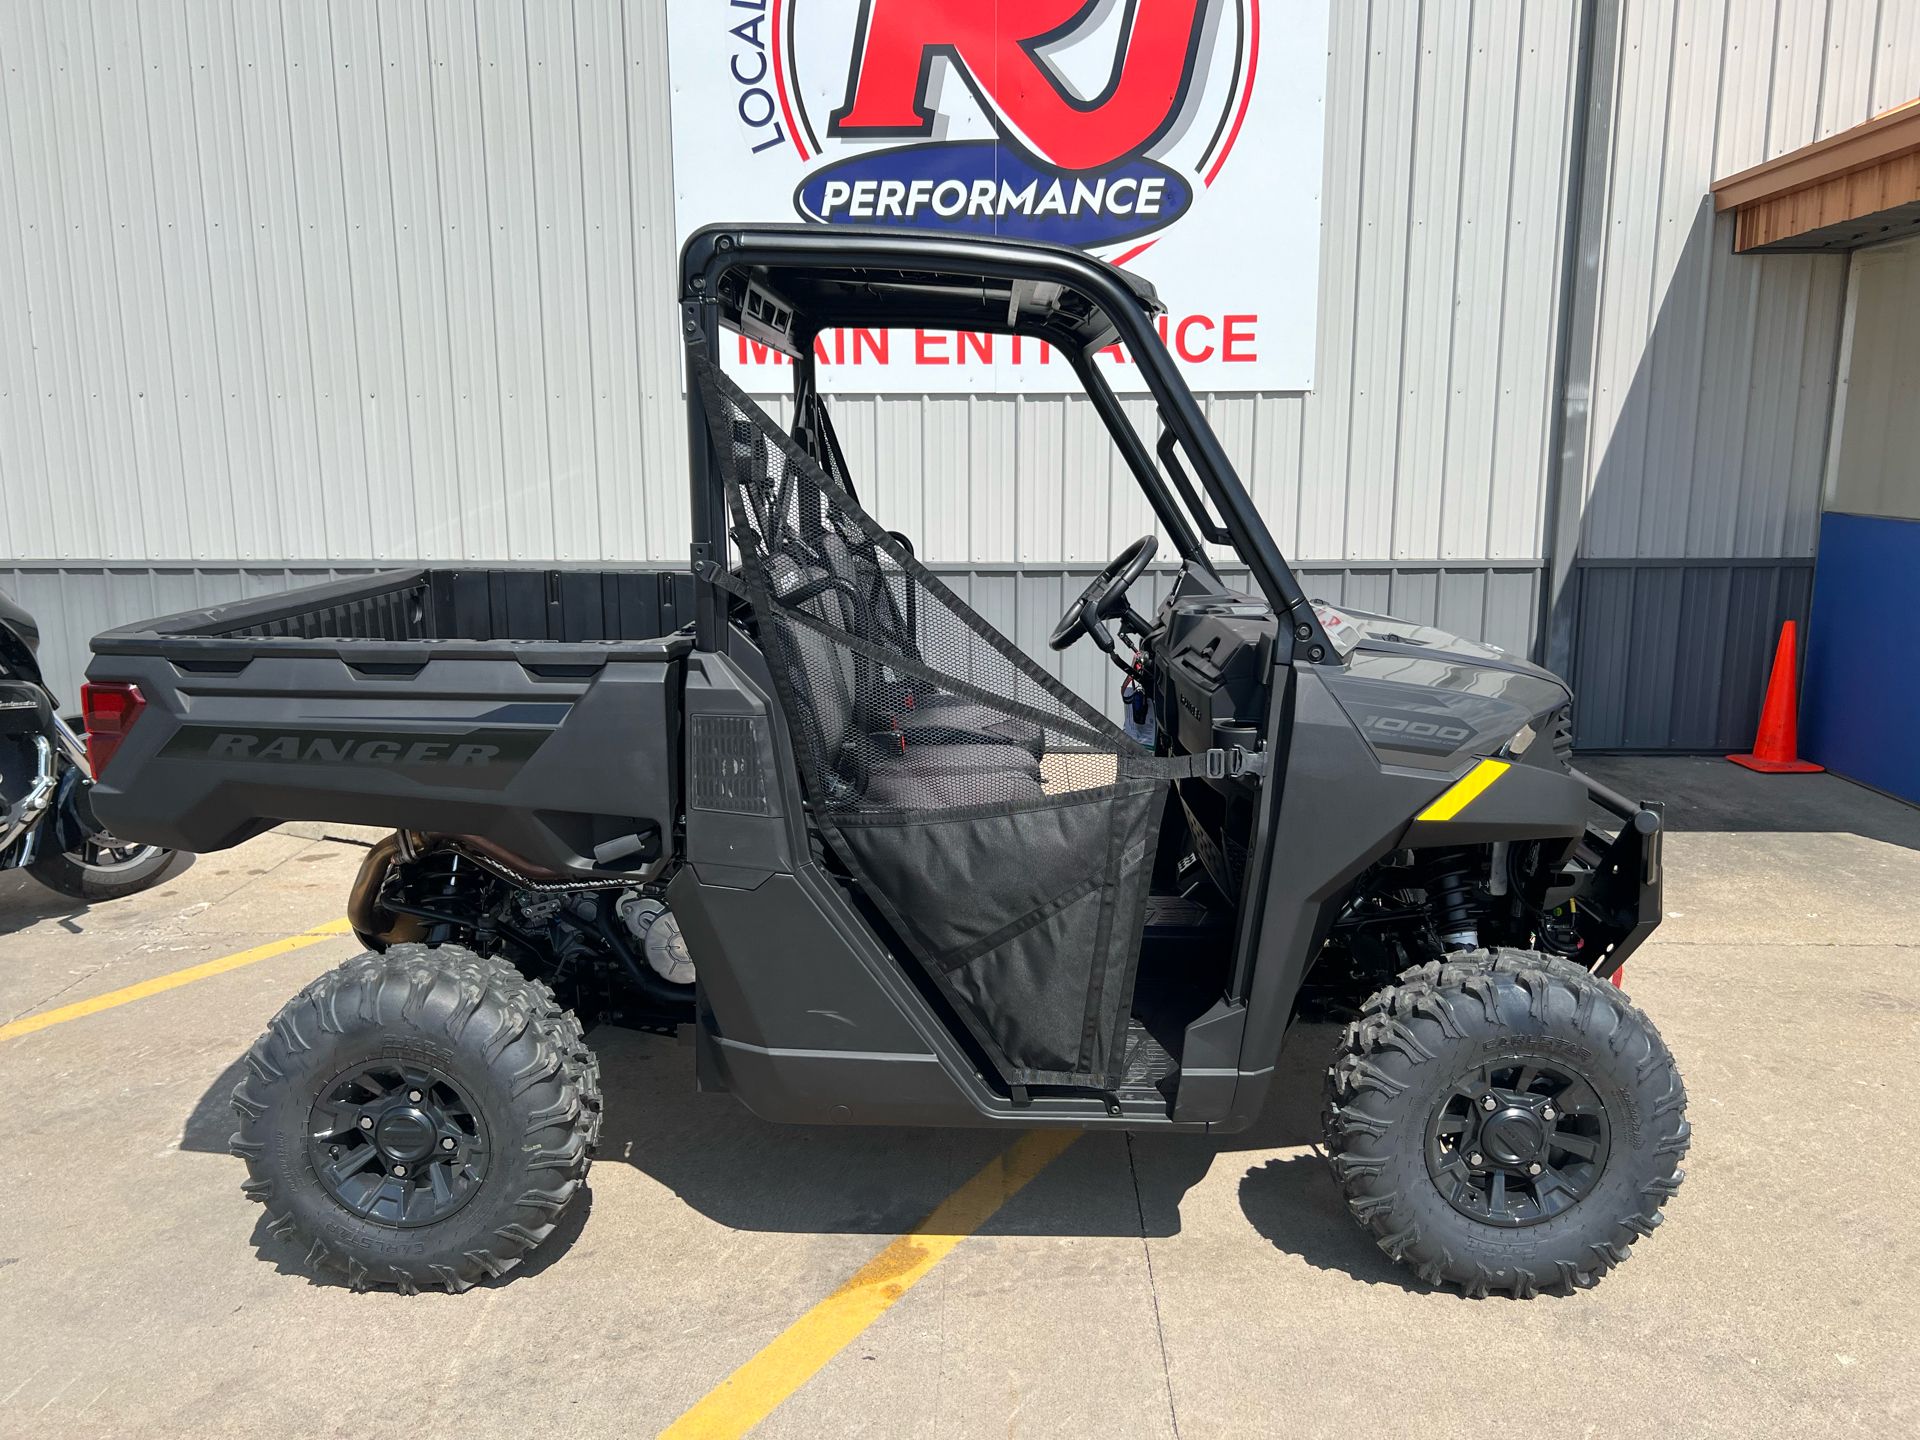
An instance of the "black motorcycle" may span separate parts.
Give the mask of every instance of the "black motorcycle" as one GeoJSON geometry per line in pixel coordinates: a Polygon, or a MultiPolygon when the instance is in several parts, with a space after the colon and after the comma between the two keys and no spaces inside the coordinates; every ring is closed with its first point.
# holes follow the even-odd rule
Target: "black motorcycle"
{"type": "Polygon", "coordinates": [[[42,883],[66,895],[88,901],[112,899],[143,891],[161,882],[186,862],[181,852],[121,840],[104,831],[93,817],[90,798],[94,772],[85,742],[58,714],[37,659],[39,630],[29,613],[0,591],[0,871],[23,868],[42,883]]]}

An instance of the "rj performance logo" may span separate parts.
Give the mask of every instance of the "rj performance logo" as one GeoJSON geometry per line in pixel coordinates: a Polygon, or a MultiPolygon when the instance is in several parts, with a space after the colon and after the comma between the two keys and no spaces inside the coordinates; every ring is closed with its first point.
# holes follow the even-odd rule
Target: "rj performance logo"
{"type": "Polygon", "coordinates": [[[1181,218],[1227,162],[1251,96],[1258,50],[1258,0],[875,0],[862,0],[852,26],[823,0],[728,0],[732,16],[730,68],[754,152],[789,144],[814,166],[793,192],[795,212],[817,223],[929,228],[1104,249],[1148,236],[1181,218]],[[823,145],[812,114],[822,95],[838,95],[825,117],[823,145]]]}

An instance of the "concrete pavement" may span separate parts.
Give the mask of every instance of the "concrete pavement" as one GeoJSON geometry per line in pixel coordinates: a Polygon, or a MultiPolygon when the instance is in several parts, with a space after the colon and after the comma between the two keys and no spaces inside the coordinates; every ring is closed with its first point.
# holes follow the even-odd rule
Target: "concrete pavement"
{"type": "MultiPolygon", "coordinates": [[[[1524,1427],[1552,1434],[1769,1436],[1920,1429],[1915,1172],[1920,1119],[1905,1101],[1920,1039],[1920,815],[1830,777],[1761,778],[1709,760],[1596,763],[1619,787],[1670,798],[1668,922],[1629,968],[1629,988],[1676,1051],[1690,1089],[1696,1144],[1667,1224],[1594,1292],[1522,1303],[1426,1292],[1378,1253],[1346,1215],[1313,1147],[1329,1029],[1296,1029],[1285,1062],[1293,1082],[1255,1131],[1225,1140],[1084,1135],[763,1423],[758,1435],[1449,1435],[1524,1427]]],[[[461,1296],[358,1295],[310,1280],[299,1253],[265,1235],[225,1146],[237,1057],[294,988],[352,952],[351,940],[332,940],[0,1045],[0,1085],[11,1119],[0,1168],[0,1435],[639,1434],[666,1426],[1006,1146],[1007,1137],[976,1132],[795,1129],[763,1125],[726,1097],[694,1094],[690,1049],[670,1038],[600,1031],[609,1121],[588,1191],[555,1238],[508,1281],[461,1296]]],[[[314,927],[339,915],[363,834],[310,825],[206,858],[160,892],[86,910],[0,876],[0,1023],[314,927]]]]}

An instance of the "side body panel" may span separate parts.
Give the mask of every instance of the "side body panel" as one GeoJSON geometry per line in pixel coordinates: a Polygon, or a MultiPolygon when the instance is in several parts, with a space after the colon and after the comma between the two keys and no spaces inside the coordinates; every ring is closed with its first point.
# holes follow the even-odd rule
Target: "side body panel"
{"type": "Polygon", "coordinates": [[[1397,845],[1410,817],[1445,789],[1446,779],[1429,773],[1384,767],[1333,696],[1318,666],[1294,666],[1291,734],[1270,839],[1258,928],[1244,938],[1239,986],[1247,1001],[1233,1114],[1219,1129],[1239,1129],[1256,1119],[1264,1103],[1302,978],[1324,941],[1341,900],[1363,870],[1397,845]]]}
{"type": "Polygon", "coordinates": [[[764,1118],[807,1123],[873,1123],[1030,1128],[1048,1126],[1205,1129],[1204,1123],[1172,1124],[1163,1105],[1115,1105],[1098,1096],[1035,1094],[1023,1105],[991,1086],[948,1022],[836,879],[815,862],[790,745],[759,654],[733,631],[726,655],[699,652],[689,661],[685,698],[689,741],[685,863],[668,887],[668,899],[688,940],[699,976],[699,1070],[702,1086],[729,1091],[764,1118]],[[730,783],[715,787],[700,776],[724,769],[730,783]]]}
{"type": "Polygon", "coordinates": [[[664,860],[679,801],[678,670],[687,641],[604,649],[595,665],[542,674],[508,651],[492,659],[436,659],[401,673],[366,673],[341,656],[259,656],[229,672],[192,670],[157,654],[97,656],[89,677],[138,684],[147,707],[92,792],[102,824],[124,837],[198,852],[226,848],[284,820],[319,820],[477,836],[532,872],[582,880],[597,872],[646,873],[664,860]]]}
{"type": "Polygon", "coordinates": [[[690,604],[691,576],[657,567],[584,570],[504,566],[390,571],[155,619],[96,636],[89,678],[138,684],[146,707],[92,794],[101,821],[124,837],[195,851],[226,848],[282,820],[324,820],[467,836],[516,869],[549,881],[654,874],[667,862],[680,802],[680,668],[692,641],[671,633],[690,604]]]}
{"type": "Polygon", "coordinates": [[[1246,1013],[1232,1117],[1216,1129],[1238,1129],[1258,1118],[1304,974],[1316,959],[1349,890],[1365,869],[1395,849],[1481,844],[1492,840],[1582,836],[1590,810],[1588,784],[1554,764],[1548,740],[1541,738],[1535,764],[1514,763],[1473,803],[1447,821],[1420,820],[1420,813],[1530,719],[1567,699],[1565,687],[1530,668],[1496,669],[1437,656],[1392,656],[1379,668],[1362,665],[1340,672],[1295,666],[1292,723],[1271,838],[1259,927],[1242,948],[1246,1013]],[[1439,732],[1432,735],[1366,723],[1381,716],[1428,722],[1439,732]]]}

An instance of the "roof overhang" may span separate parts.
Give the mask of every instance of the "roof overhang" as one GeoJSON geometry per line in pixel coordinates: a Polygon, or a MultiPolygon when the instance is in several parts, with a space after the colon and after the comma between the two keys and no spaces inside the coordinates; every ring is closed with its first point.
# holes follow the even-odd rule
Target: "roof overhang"
{"type": "Polygon", "coordinates": [[[1920,233],[1920,100],[1915,100],[1852,128],[1712,183],[1715,210],[1735,214],[1735,252],[1843,252],[1920,233]]]}

